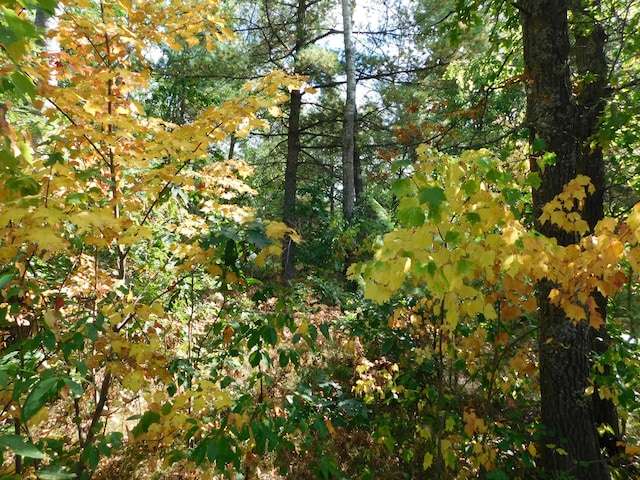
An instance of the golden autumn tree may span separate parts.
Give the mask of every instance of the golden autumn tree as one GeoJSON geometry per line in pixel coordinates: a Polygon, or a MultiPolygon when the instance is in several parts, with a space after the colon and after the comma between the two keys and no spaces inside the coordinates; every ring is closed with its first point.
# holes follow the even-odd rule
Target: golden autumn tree
{"type": "MultiPolygon", "coordinates": [[[[3,167],[0,171],[0,317],[3,339],[0,379],[1,425],[0,446],[13,453],[12,474],[37,471],[62,478],[87,478],[100,459],[123,444],[123,432],[108,428],[109,416],[120,400],[111,393],[116,383],[122,392],[141,393],[149,408],[131,437],[142,437],[162,448],[187,437],[194,444],[219,427],[201,420],[202,415],[230,406],[234,400],[215,383],[204,378],[178,392],[169,369],[167,336],[180,327],[166,306],[168,297],[188,277],[198,271],[226,283],[237,280],[233,273],[218,266],[215,246],[203,241],[221,222],[243,223],[254,220],[252,211],[236,203],[237,196],[253,193],[242,179],[252,172],[245,162],[216,159],[215,150],[226,139],[268,126],[261,113],[284,99],[281,87],[299,88],[303,80],[274,73],[246,86],[242,96],[205,109],[191,124],[175,125],[146,115],[141,100],[151,76],[149,61],[157,46],[178,50],[199,44],[213,50],[218,42],[232,39],[216,0],[207,0],[188,6],[180,2],[91,1],[83,0],[47,4],[10,3],[2,12],[3,81],[12,85],[5,90],[1,121],[3,167]],[[70,418],[67,432],[57,432],[43,425],[53,400],[70,418]],[[46,7],[51,16],[44,49],[34,43],[39,34],[32,21],[33,10],[46,7]],[[175,202],[175,191],[188,202],[175,202]]],[[[286,228],[270,228],[284,235],[286,228]]]]}
{"type": "MultiPolygon", "coordinates": [[[[535,346],[531,340],[536,335],[540,309],[536,286],[543,277],[554,284],[546,300],[576,324],[583,322],[597,330],[604,322],[597,306],[596,292],[609,298],[629,280],[625,268],[640,269],[640,203],[622,222],[610,217],[599,221],[590,235],[588,222],[581,217],[586,200],[595,188],[588,177],[578,174],[542,209],[540,220],[576,236],[576,242],[565,245],[528,229],[523,214],[526,202],[519,185],[538,183],[538,173],[526,174],[524,168],[505,169],[489,150],[467,151],[458,158],[435,152],[420,146],[413,175],[395,182],[400,226],[383,237],[373,260],[351,267],[352,277],[364,277],[366,297],[377,303],[390,302],[396,307],[388,320],[389,328],[410,339],[410,346],[393,362],[363,358],[357,368],[359,377],[355,389],[368,403],[385,402],[402,406],[416,403],[417,421],[403,450],[421,454],[428,478],[474,478],[492,471],[490,478],[523,478],[524,471],[538,465],[541,447],[566,457],[570,444],[544,441],[544,429],[534,418],[523,419],[521,414],[532,408],[532,399],[539,395],[535,346]],[[422,378],[422,383],[405,378],[422,378]]],[[[616,401],[622,387],[605,386],[598,392],[594,386],[602,382],[594,372],[580,397],[586,402],[593,395],[616,401]]],[[[626,455],[638,454],[637,446],[620,444],[626,455]]],[[[396,444],[389,428],[384,432],[390,445],[396,444]]],[[[522,159],[514,157],[507,163],[523,167],[522,159]]]]}

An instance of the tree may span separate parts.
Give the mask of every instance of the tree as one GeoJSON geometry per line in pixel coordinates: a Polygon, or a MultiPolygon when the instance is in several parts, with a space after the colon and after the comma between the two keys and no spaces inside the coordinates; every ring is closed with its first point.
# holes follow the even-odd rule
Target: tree
{"type": "MultiPolygon", "coordinates": [[[[331,5],[323,1],[300,0],[293,3],[265,0],[261,2],[241,5],[237,13],[245,18],[238,19],[236,27],[241,33],[246,55],[252,59],[249,76],[256,72],[278,68],[293,74],[306,75],[309,81],[323,75],[323,65],[317,63],[315,55],[321,50],[315,44],[332,33],[328,27],[331,5]]],[[[254,163],[259,176],[266,176],[269,182],[275,181],[283,187],[280,195],[282,208],[278,213],[286,224],[295,229],[299,229],[298,204],[301,167],[305,164],[304,157],[310,156],[306,148],[317,134],[313,131],[318,125],[309,125],[305,118],[306,105],[303,95],[314,90],[308,85],[289,91],[289,100],[279,121],[275,122],[271,133],[262,137],[265,153],[264,158],[255,158],[254,163]]],[[[296,243],[288,235],[284,241],[281,263],[283,281],[288,284],[295,276],[296,243]]]]}
{"type": "Polygon", "coordinates": [[[356,203],[355,136],[356,112],[356,82],[355,55],[352,37],[352,31],[353,25],[351,0],[342,0],[342,10],[344,34],[344,44],[346,72],[346,95],[343,120],[342,164],[343,168],[343,215],[346,222],[350,220],[356,203]]]}
{"type": "MultiPolygon", "coordinates": [[[[39,474],[87,479],[103,455],[109,455],[123,443],[123,433],[104,430],[113,404],[113,385],[140,396],[150,382],[164,383],[166,396],[190,402],[197,396],[218,409],[228,406],[229,397],[212,384],[201,383],[197,393],[178,392],[165,339],[173,321],[170,305],[185,281],[205,274],[220,287],[239,279],[226,263],[226,252],[211,240],[230,223],[240,228],[253,217],[251,211],[233,201],[252,191],[242,180],[251,170],[244,162],[214,155],[217,146],[231,135],[240,136],[265,125],[261,111],[285,99],[279,88],[300,89],[301,79],[289,83],[277,72],[256,80],[234,99],[201,106],[181,125],[147,114],[137,98],[144,95],[150,76],[148,48],[155,45],[178,51],[201,43],[208,51],[232,35],[220,16],[217,2],[204,2],[186,13],[182,2],[140,5],[128,1],[70,2],[39,2],[58,18],[50,33],[59,43],[59,52],[39,53],[28,41],[39,37],[28,17],[28,11],[16,3],[15,11],[3,7],[2,49],[15,89],[3,87],[2,96],[15,107],[2,121],[2,165],[0,180],[0,317],[3,343],[0,382],[3,424],[12,423],[14,434],[0,434],[0,445],[16,453],[15,473],[23,473],[22,455],[39,474]],[[52,402],[63,404],[74,417],[74,434],[56,441],[38,427],[52,402]],[[37,464],[47,454],[53,465],[37,464]],[[21,115],[16,100],[27,107],[21,115]]],[[[185,424],[171,426],[168,419],[161,436],[206,444],[209,440],[200,426],[185,432],[185,424]]],[[[149,435],[149,427],[163,418],[157,411],[144,414],[133,436],[149,435]]],[[[164,412],[186,421],[189,407],[164,412]]]]}
{"type": "MultiPolygon", "coordinates": [[[[538,231],[565,246],[576,242],[575,233],[566,231],[551,222],[541,221],[542,208],[561,192],[565,185],[580,173],[593,177],[595,191],[587,202],[586,216],[591,228],[602,218],[602,194],[604,187],[604,166],[598,148],[592,154],[587,146],[602,108],[603,87],[606,71],[603,49],[604,36],[600,26],[592,23],[582,24],[577,36],[577,63],[580,73],[591,73],[595,79],[585,79],[581,95],[575,102],[572,90],[568,12],[568,3],[553,1],[524,1],[519,4],[522,18],[527,103],[526,120],[532,148],[531,171],[540,174],[541,185],[533,190],[533,216],[538,231]]],[[[539,342],[542,422],[547,430],[542,464],[550,472],[566,472],[580,479],[609,479],[607,467],[601,456],[594,407],[584,394],[589,384],[591,345],[588,322],[567,318],[566,312],[552,304],[549,293],[556,286],[546,279],[539,283],[538,301],[540,305],[539,342]],[[559,444],[564,451],[557,450],[559,444]]],[[[586,19],[585,12],[580,9],[576,14],[586,19]]]]}

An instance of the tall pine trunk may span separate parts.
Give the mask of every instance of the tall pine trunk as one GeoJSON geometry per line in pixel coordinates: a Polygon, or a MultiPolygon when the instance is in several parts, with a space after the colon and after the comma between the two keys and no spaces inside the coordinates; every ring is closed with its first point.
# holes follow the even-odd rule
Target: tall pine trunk
{"type": "Polygon", "coordinates": [[[346,97],[343,121],[343,146],[342,150],[343,168],[343,214],[346,221],[350,220],[354,210],[356,197],[355,174],[355,128],[356,106],[356,83],[355,58],[352,37],[352,19],[351,0],[342,0],[342,7],[346,71],[346,97]]]}
{"type": "MultiPolygon", "coordinates": [[[[295,213],[299,159],[301,150],[300,131],[300,116],[302,104],[302,92],[299,90],[293,90],[290,95],[290,110],[287,143],[287,152],[285,172],[283,220],[286,225],[292,228],[296,228],[295,213]]],[[[282,274],[283,282],[287,283],[294,279],[296,270],[295,267],[295,256],[296,244],[288,235],[285,236],[282,257],[282,274]]]]}
{"type": "MultiPolygon", "coordinates": [[[[579,151],[575,134],[579,126],[572,91],[569,57],[570,48],[567,2],[562,0],[524,0],[517,4],[521,10],[527,97],[526,123],[529,129],[531,145],[537,147],[531,158],[531,170],[540,174],[541,186],[533,191],[533,211],[536,229],[546,236],[556,238],[560,246],[575,243],[578,238],[549,223],[542,224],[538,221],[544,205],[554,198],[568,182],[581,172],[578,167],[579,151]],[[545,153],[556,154],[555,165],[540,166],[545,153]]],[[[588,323],[582,322],[576,325],[565,314],[563,310],[551,304],[548,295],[554,285],[547,281],[539,283],[539,349],[541,404],[541,420],[546,430],[542,445],[542,466],[551,477],[561,473],[570,475],[580,480],[609,480],[608,468],[601,455],[592,400],[584,394],[589,384],[591,342],[588,323]]]]}
{"type": "MultiPolygon", "coordinates": [[[[301,143],[301,132],[300,119],[302,107],[303,90],[292,90],[290,96],[290,103],[289,122],[287,134],[287,147],[284,188],[283,222],[290,228],[297,228],[295,214],[299,163],[302,148],[301,143]]],[[[282,258],[282,279],[285,284],[294,279],[296,274],[295,261],[296,244],[287,234],[284,239],[282,258]]],[[[307,0],[299,0],[296,13],[296,42],[293,50],[294,64],[298,54],[306,44],[306,31],[305,26],[307,11],[307,0]]],[[[300,73],[296,66],[293,73],[300,73]]]]}

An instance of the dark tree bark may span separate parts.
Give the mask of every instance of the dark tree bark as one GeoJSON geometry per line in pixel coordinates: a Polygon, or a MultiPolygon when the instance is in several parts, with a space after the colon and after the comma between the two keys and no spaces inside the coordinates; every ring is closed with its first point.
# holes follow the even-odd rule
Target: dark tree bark
{"type": "MultiPolygon", "coordinates": [[[[364,184],[362,176],[362,164],[359,151],[356,140],[354,137],[354,183],[356,199],[356,205],[361,198],[364,191],[364,184]]],[[[357,114],[356,116],[356,123],[357,121],[357,114]]]]}
{"type": "MultiPolygon", "coordinates": [[[[522,20],[527,101],[526,119],[532,145],[542,146],[541,151],[534,152],[531,159],[531,170],[539,173],[542,181],[540,187],[533,191],[533,211],[536,229],[544,235],[557,239],[560,245],[567,245],[580,240],[574,235],[548,223],[540,224],[539,219],[543,206],[561,192],[563,187],[579,173],[588,173],[579,168],[580,156],[576,134],[580,126],[579,106],[573,100],[569,62],[570,44],[567,12],[568,2],[561,0],[522,0],[519,4],[522,20]],[[556,154],[555,164],[541,168],[539,162],[545,153],[556,154]]],[[[588,323],[582,322],[577,325],[565,315],[564,311],[550,303],[548,295],[554,285],[544,280],[538,285],[539,317],[539,347],[541,406],[541,420],[546,429],[542,445],[542,465],[549,476],[564,472],[580,480],[606,480],[610,478],[607,466],[601,455],[596,427],[593,402],[584,394],[589,383],[591,343],[588,323]]]]}
{"type": "MultiPolygon", "coordinates": [[[[576,96],[576,117],[575,134],[577,142],[577,169],[579,173],[589,176],[595,188],[595,193],[586,198],[582,217],[588,222],[591,231],[604,216],[605,164],[602,150],[594,137],[597,133],[599,119],[603,113],[608,95],[608,66],[605,52],[606,34],[602,25],[598,22],[593,13],[586,8],[582,0],[571,0],[570,9],[573,14],[572,29],[575,40],[573,49],[575,57],[575,66],[578,77],[578,92],[576,96]]],[[[608,399],[600,399],[597,389],[592,396],[596,424],[609,427],[600,438],[600,443],[607,451],[610,456],[618,453],[617,443],[621,438],[619,421],[614,403],[608,399]]],[[[610,342],[604,325],[600,330],[590,329],[591,350],[600,355],[608,349],[610,342]]],[[[602,318],[606,318],[607,299],[598,292],[593,292],[602,318]]],[[[610,374],[610,367],[606,367],[605,375],[610,374]]]]}
{"type": "MultiPolygon", "coordinates": [[[[287,149],[285,173],[283,214],[283,222],[288,226],[295,229],[296,225],[295,213],[299,164],[301,151],[301,130],[300,121],[303,91],[299,90],[292,90],[290,96],[290,103],[289,122],[287,134],[287,149]]],[[[305,28],[307,9],[307,0],[299,0],[296,12],[296,28],[295,45],[292,51],[295,63],[297,55],[307,44],[307,36],[305,28]]],[[[295,264],[296,243],[287,235],[284,240],[282,259],[282,279],[284,283],[288,283],[295,278],[296,271],[295,264]]],[[[293,73],[300,73],[296,66],[293,73]]]]}
{"type": "Polygon", "coordinates": [[[608,67],[605,51],[606,34],[603,27],[583,5],[582,0],[573,0],[570,5],[573,15],[572,29],[575,40],[574,47],[576,72],[578,76],[578,92],[576,96],[576,112],[575,133],[577,144],[577,171],[590,177],[596,191],[585,200],[583,215],[592,231],[598,221],[604,217],[605,166],[602,150],[593,137],[597,133],[599,120],[605,108],[607,95],[608,67]]]}
{"type": "Polygon", "coordinates": [[[344,33],[344,41],[347,85],[343,121],[343,144],[342,148],[343,170],[343,214],[346,221],[350,220],[355,206],[356,196],[356,189],[355,184],[356,172],[354,167],[355,159],[355,129],[356,107],[356,82],[355,59],[352,37],[352,21],[351,0],[342,0],[342,10],[344,33]]]}
{"type": "MultiPolygon", "coordinates": [[[[296,228],[295,213],[299,159],[301,150],[300,131],[300,116],[302,104],[302,92],[298,90],[292,90],[290,97],[290,106],[289,121],[287,143],[287,154],[285,172],[283,221],[288,226],[292,228],[296,228]]],[[[287,283],[294,279],[296,270],[294,261],[296,245],[294,241],[287,235],[284,240],[282,259],[282,274],[283,282],[287,283]]]]}

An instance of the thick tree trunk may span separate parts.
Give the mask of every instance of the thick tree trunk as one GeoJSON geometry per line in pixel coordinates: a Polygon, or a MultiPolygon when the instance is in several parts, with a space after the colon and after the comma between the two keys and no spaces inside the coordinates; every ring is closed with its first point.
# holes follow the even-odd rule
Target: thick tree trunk
{"type": "MultiPolygon", "coordinates": [[[[576,110],[577,170],[590,178],[595,188],[595,193],[586,198],[583,215],[591,230],[604,216],[605,164],[602,150],[593,137],[597,132],[599,120],[604,111],[607,96],[608,66],[605,52],[606,34],[603,27],[584,5],[582,0],[572,0],[570,6],[573,16],[572,29],[575,40],[574,48],[576,73],[578,74],[578,93],[576,97],[576,110]]],[[[596,388],[593,398],[595,423],[609,427],[600,438],[601,446],[605,448],[610,456],[618,453],[617,443],[621,438],[619,421],[614,403],[607,399],[600,399],[596,388]]],[[[600,330],[590,329],[591,350],[602,355],[610,346],[605,324],[600,330]]],[[[606,318],[607,299],[598,292],[593,292],[602,318],[606,318]]],[[[606,375],[610,373],[610,368],[606,367],[606,375]]]]}
{"type": "MultiPolygon", "coordinates": [[[[576,126],[569,65],[569,31],[566,0],[524,0],[519,3],[522,19],[525,67],[527,86],[527,121],[531,143],[541,150],[532,152],[531,170],[540,174],[541,186],[533,192],[533,212],[537,230],[546,236],[556,238],[562,246],[578,241],[575,234],[569,234],[549,223],[541,224],[538,220],[544,205],[560,192],[565,184],[578,174],[578,160],[575,134],[576,126]],[[555,165],[541,166],[544,153],[556,154],[555,165]]],[[[549,476],[564,472],[580,480],[609,480],[609,474],[600,452],[592,401],[585,395],[590,371],[590,339],[588,323],[584,322],[576,325],[558,308],[551,305],[548,295],[553,285],[543,280],[539,285],[539,347],[541,406],[541,420],[547,431],[542,443],[542,465],[549,476]]]]}
{"type": "Polygon", "coordinates": [[[599,119],[603,113],[606,102],[608,66],[605,51],[606,34],[602,26],[582,4],[582,0],[574,0],[570,3],[574,18],[572,29],[575,39],[574,45],[576,72],[578,76],[578,93],[576,97],[576,114],[575,133],[577,144],[577,172],[589,176],[596,189],[595,193],[591,195],[585,200],[584,217],[592,230],[604,216],[605,164],[602,150],[593,137],[597,132],[599,119]]]}
{"type": "MultiPolygon", "coordinates": [[[[302,92],[298,90],[292,90],[290,97],[290,108],[288,132],[287,155],[286,161],[284,191],[284,199],[283,220],[286,225],[292,228],[296,228],[295,213],[297,186],[297,174],[301,149],[300,132],[300,116],[302,104],[302,92]]],[[[285,236],[282,257],[282,274],[283,282],[287,283],[295,277],[295,251],[296,245],[290,237],[285,236]]]]}
{"type": "Polygon", "coordinates": [[[356,190],[355,187],[355,170],[354,166],[355,148],[356,86],[355,58],[352,37],[352,23],[351,0],[342,0],[342,9],[344,34],[345,57],[347,82],[343,126],[343,147],[342,151],[343,165],[343,213],[344,217],[347,221],[351,218],[355,205],[356,190]]]}

